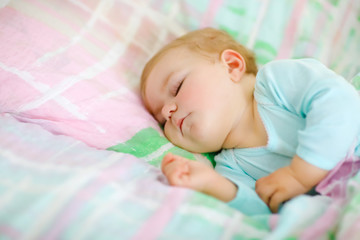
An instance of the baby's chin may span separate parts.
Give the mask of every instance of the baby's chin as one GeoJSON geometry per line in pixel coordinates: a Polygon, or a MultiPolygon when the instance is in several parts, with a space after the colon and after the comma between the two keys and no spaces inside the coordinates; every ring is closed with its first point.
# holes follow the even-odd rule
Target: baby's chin
{"type": "Polygon", "coordinates": [[[206,140],[200,141],[184,141],[180,143],[173,142],[170,140],[173,144],[183,149],[193,153],[201,153],[216,152],[220,150],[221,148],[221,146],[214,145],[213,143],[207,143],[207,141],[206,140]]]}
{"type": "Polygon", "coordinates": [[[166,138],[175,145],[185,150],[195,153],[201,153],[216,152],[222,149],[222,142],[220,141],[221,137],[214,133],[209,131],[200,131],[205,128],[197,128],[193,127],[191,133],[191,137],[188,132],[185,136],[178,136],[177,134],[165,133],[166,138]]]}

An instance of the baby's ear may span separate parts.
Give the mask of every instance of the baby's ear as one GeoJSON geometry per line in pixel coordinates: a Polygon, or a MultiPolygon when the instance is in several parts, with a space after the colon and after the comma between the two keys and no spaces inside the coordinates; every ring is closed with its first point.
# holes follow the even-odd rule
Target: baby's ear
{"type": "Polygon", "coordinates": [[[235,51],[230,49],[225,49],[221,54],[221,60],[225,65],[227,67],[232,81],[237,82],[241,79],[246,70],[246,63],[242,55],[235,51]]]}

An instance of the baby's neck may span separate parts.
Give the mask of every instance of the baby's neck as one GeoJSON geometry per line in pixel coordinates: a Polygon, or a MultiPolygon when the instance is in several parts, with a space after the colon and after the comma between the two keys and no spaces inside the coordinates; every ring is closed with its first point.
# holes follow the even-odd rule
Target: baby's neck
{"type": "Polygon", "coordinates": [[[247,84],[243,85],[244,92],[247,94],[246,99],[246,106],[243,110],[244,112],[238,114],[241,116],[239,120],[229,134],[223,144],[223,148],[242,148],[259,147],[267,145],[268,137],[264,126],[258,111],[257,107],[257,103],[254,97],[254,90],[256,78],[254,75],[247,75],[245,80],[247,84]]]}

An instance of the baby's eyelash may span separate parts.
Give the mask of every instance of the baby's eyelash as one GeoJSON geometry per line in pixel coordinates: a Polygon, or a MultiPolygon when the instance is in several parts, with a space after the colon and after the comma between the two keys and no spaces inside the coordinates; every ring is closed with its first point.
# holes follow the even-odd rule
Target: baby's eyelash
{"type": "Polygon", "coordinates": [[[176,96],[177,96],[178,92],[179,92],[184,81],[184,79],[182,80],[178,83],[176,84],[173,91],[173,95],[176,96]]]}

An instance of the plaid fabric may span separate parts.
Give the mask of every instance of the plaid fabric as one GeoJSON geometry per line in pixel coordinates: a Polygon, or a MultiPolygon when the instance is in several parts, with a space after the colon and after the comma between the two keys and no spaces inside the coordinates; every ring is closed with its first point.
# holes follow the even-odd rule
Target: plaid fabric
{"type": "MultiPolygon", "coordinates": [[[[238,40],[255,51],[259,66],[273,59],[286,58],[315,57],[349,80],[360,71],[359,55],[360,51],[360,2],[356,0],[290,0],[286,1],[254,0],[169,1],[159,0],[13,0],[0,3],[0,203],[0,238],[13,239],[208,239],[258,238],[281,239],[288,237],[311,239],[334,237],[341,239],[351,239],[360,234],[356,224],[359,220],[359,176],[352,178],[347,187],[348,197],[346,202],[332,201],[325,198],[299,197],[289,202],[280,215],[247,217],[214,199],[189,190],[167,187],[157,167],[165,153],[172,152],[200,161],[202,157],[177,148],[167,141],[158,125],[142,106],[138,91],[139,78],[144,64],[164,43],[193,29],[209,26],[225,29],[238,40]]],[[[351,80],[359,90],[359,74],[351,80]]]]}

